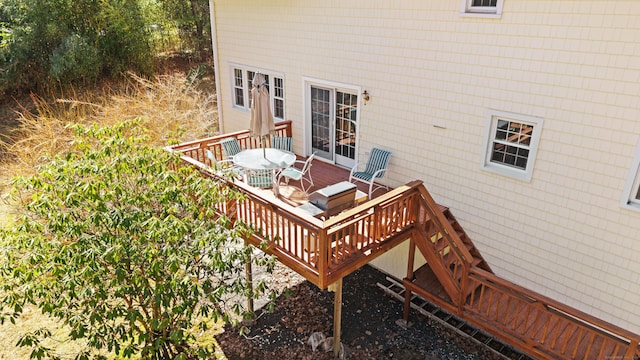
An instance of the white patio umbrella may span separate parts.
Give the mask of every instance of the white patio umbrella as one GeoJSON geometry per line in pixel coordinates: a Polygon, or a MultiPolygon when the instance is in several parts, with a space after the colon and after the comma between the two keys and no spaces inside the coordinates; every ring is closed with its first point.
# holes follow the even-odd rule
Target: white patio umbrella
{"type": "Polygon", "coordinates": [[[252,81],[251,98],[251,111],[250,134],[253,137],[259,137],[264,152],[266,152],[265,147],[265,138],[275,132],[275,128],[274,119],[271,111],[269,94],[263,74],[256,73],[252,81]]]}

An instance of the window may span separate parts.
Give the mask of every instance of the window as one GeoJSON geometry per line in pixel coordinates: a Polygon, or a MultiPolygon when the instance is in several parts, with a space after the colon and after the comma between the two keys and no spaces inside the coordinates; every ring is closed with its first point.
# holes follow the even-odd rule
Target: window
{"type": "Polygon", "coordinates": [[[245,107],[244,94],[244,88],[243,73],[241,69],[234,69],[234,103],[236,106],[245,107]]]}
{"type": "Polygon", "coordinates": [[[629,173],[623,194],[621,205],[624,207],[635,210],[640,211],[640,142],[639,140],[636,150],[631,169],[629,173]]]}
{"type": "Polygon", "coordinates": [[[495,172],[529,182],[532,174],[542,126],[542,119],[534,117],[493,110],[489,110],[485,139],[482,165],[483,169],[495,172]]]}
{"type": "Polygon", "coordinates": [[[284,76],[281,74],[270,72],[259,69],[236,65],[232,65],[233,87],[233,102],[234,108],[243,110],[250,111],[251,101],[251,83],[256,73],[262,73],[266,80],[271,102],[272,112],[276,121],[282,121],[285,119],[284,76]]]}
{"type": "Polygon", "coordinates": [[[493,17],[498,17],[502,14],[503,0],[461,0],[462,2],[461,11],[462,15],[471,15],[493,17]]]}

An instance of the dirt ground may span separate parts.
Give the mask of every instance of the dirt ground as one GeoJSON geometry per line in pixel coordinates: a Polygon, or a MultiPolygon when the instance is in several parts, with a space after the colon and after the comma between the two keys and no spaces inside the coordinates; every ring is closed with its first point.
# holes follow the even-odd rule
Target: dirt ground
{"type": "MultiPolygon", "coordinates": [[[[504,358],[472,340],[464,337],[434,321],[412,310],[409,327],[402,327],[403,303],[385,293],[376,283],[386,283],[386,275],[372,267],[366,266],[345,278],[343,283],[342,342],[346,350],[346,359],[391,359],[422,360],[445,359],[449,360],[466,359],[480,359],[495,360],[504,358]]],[[[276,276],[281,286],[286,276],[291,278],[291,296],[282,295],[278,300],[275,311],[271,313],[258,311],[258,319],[249,334],[239,335],[237,328],[226,328],[224,333],[217,336],[217,340],[228,359],[333,359],[332,349],[325,353],[320,344],[314,353],[308,339],[315,333],[320,333],[325,337],[333,336],[333,305],[334,293],[320,290],[314,285],[281,268],[276,276]]]]}

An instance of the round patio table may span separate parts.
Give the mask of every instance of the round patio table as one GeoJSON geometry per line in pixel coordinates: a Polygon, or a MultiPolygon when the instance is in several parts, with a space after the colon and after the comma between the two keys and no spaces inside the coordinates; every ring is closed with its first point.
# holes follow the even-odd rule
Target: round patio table
{"type": "MultiPolygon", "coordinates": [[[[253,149],[248,149],[240,152],[233,157],[233,163],[247,170],[252,170],[256,171],[265,170],[271,170],[274,191],[278,196],[278,188],[275,175],[277,170],[281,170],[286,168],[292,166],[296,159],[296,155],[290,152],[274,148],[257,148],[253,149]]],[[[248,176],[245,176],[245,181],[248,181],[248,176]]]]}

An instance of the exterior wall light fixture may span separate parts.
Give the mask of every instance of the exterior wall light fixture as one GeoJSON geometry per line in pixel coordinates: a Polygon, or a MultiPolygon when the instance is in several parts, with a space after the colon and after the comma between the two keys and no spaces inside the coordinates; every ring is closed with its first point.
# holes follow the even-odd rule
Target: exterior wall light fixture
{"type": "Polygon", "coordinates": [[[370,96],[367,90],[364,90],[362,94],[362,99],[364,103],[365,106],[370,99],[370,96]]]}

